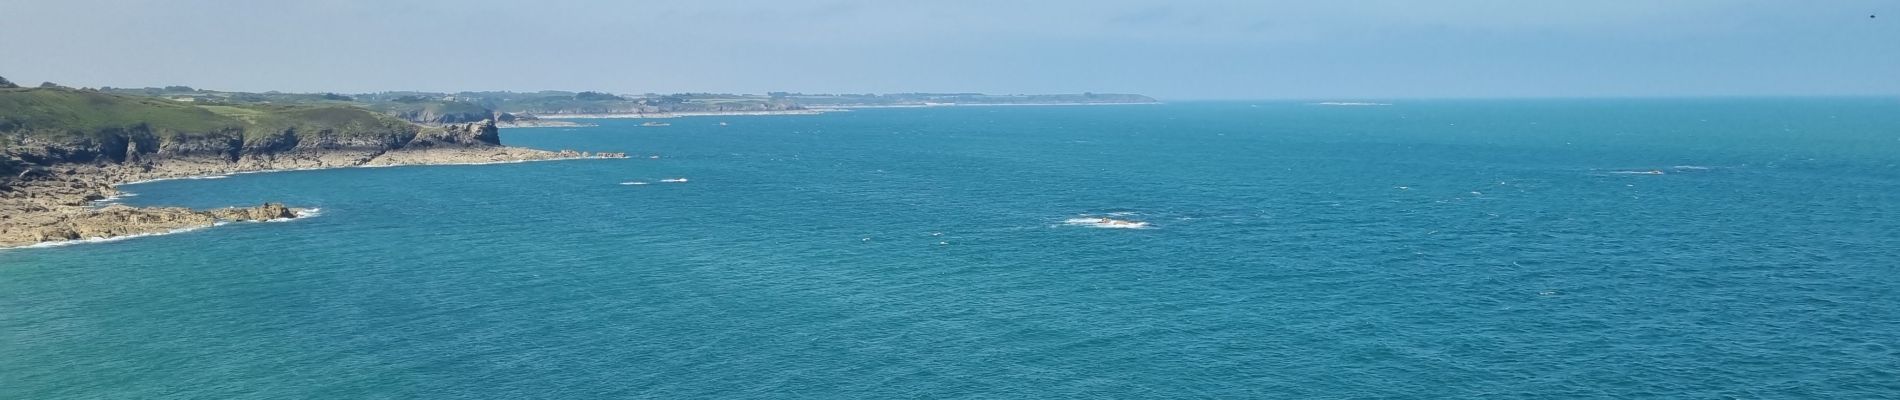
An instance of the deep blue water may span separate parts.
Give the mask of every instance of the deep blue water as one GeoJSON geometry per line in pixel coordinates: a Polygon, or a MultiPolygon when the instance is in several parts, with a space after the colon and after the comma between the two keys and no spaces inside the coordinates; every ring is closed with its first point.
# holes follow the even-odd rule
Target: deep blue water
{"type": "Polygon", "coordinates": [[[1423,101],[1362,108],[1273,103],[1196,103],[1144,106],[887,109],[809,116],[682,118],[669,127],[639,127],[637,120],[604,120],[598,128],[504,130],[503,141],[516,145],[657,154],[663,158],[289,172],[134,185],[127,204],[214,207],[277,201],[322,209],[318,217],[286,223],[241,224],[109,243],[0,251],[0,398],[1120,398],[1893,398],[1900,389],[1900,99],[1736,99],[1724,100],[1423,101]],[[1111,215],[1152,223],[1152,229],[1104,229],[1064,224],[1070,217],[1111,215]]]}

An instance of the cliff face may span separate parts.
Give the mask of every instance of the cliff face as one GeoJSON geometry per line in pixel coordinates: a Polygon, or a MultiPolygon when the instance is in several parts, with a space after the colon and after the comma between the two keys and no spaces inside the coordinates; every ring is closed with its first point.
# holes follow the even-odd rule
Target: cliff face
{"type": "Polygon", "coordinates": [[[446,125],[439,128],[425,129],[401,147],[434,146],[450,145],[455,146],[500,146],[499,131],[493,120],[482,120],[478,122],[446,125]]]}
{"type": "Polygon", "coordinates": [[[308,129],[290,128],[262,133],[233,130],[187,135],[157,133],[144,126],[85,135],[12,135],[0,149],[0,188],[11,181],[32,177],[35,171],[62,165],[143,165],[176,161],[207,163],[237,163],[249,160],[268,160],[286,157],[331,154],[358,154],[368,156],[399,150],[447,147],[476,147],[499,146],[498,130],[492,121],[430,127],[407,126],[396,129],[346,131],[335,129],[308,129]]]}
{"type": "Polygon", "coordinates": [[[257,207],[202,211],[169,207],[89,207],[88,203],[118,194],[114,185],[138,181],[273,170],[381,166],[479,163],[588,158],[625,158],[620,154],[593,155],[569,151],[555,152],[498,146],[498,130],[492,122],[485,122],[392,131],[378,133],[287,130],[264,135],[236,132],[225,135],[166,135],[129,131],[124,135],[51,136],[37,135],[6,143],[7,152],[0,152],[0,166],[23,172],[0,176],[0,248],[55,241],[151,234],[212,226],[221,221],[263,221],[298,217],[299,211],[275,203],[257,207]],[[29,155],[34,161],[29,163],[19,155],[29,155]]]}
{"type": "Polygon", "coordinates": [[[29,178],[33,170],[61,166],[145,165],[181,161],[200,163],[239,163],[293,156],[348,154],[368,156],[410,148],[434,148],[446,146],[499,146],[498,134],[485,109],[456,102],[456,107],[424,107],[424,112],[469,111],[463,114],[428,116],[443,121],[482,116],[474,122],[421,126],[383,114],[351,106],[199,105],[148,98],[66,89],[0,89],[0,173],[0,187],[9,181],[29,178]]]}

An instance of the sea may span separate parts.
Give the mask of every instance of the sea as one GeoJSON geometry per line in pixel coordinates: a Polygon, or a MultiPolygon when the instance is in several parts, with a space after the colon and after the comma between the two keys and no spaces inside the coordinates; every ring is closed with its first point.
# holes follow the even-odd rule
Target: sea
{"type": "Polygon", "coordinates": [[[129,185],[122,204],[208,208],[277,202],[317,209],[309,219],[240,224],[118,241],[0,250],[0,399],[992,398],[1643,398],[1647,399],[1900,398],[1900,98],[1712,98],[1658,99],[1181,102],[1155,105],[897,108],[805,115],[678,118],[643,127],[640,120],[587,120],[593,127],[503,129],[508,145],[630,153],[628,159],[280,172],[129,185]]]}

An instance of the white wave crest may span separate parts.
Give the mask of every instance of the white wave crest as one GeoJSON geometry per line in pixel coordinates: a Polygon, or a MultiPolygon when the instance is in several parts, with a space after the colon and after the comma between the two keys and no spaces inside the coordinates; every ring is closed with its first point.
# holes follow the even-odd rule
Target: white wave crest
{"type": "Polygon", "coordinates": [[[292,212],[295,216],[291,218],[279,218],[262,221],[261,222],[273,223],[294,221],[321,215],[323,209],[319,208],[310,208],[308,209],[303,209],[292,212]]]}
{"type": "Polygon", "coordinates": [[[1148,229],[1152,227],[1149,223],[1140,221],[1120,220],[1111,218],[1095,217],[1079,217],[1065,220],[1063,224],[1071,226],[1079,226],[1095,228],[1118,229],[1148,229]]]}
{"type": "MultiPolygon", "coordinates": [[[[190,232],[206,228],[209,226],[201,226],[199,227],[192,227],[175,229],[164,232],[149,233],[110,237],[99,237],[57,241],[43,242],[30,245],[15,247],[22,249],[49,248],[83,244],[104,243],[122,241],[136,238],[176,234],[190,232]]],[[[0,248],[1,251],[7,248],[0,248]]]]}
{"type": "Polygon", "coordinates": [[[128,193],[123,192],[103,198],[91,201],[92,205],[99,206],[114,204],[123,199],[129,197],[136,197],[137,193],[128,193]]]}

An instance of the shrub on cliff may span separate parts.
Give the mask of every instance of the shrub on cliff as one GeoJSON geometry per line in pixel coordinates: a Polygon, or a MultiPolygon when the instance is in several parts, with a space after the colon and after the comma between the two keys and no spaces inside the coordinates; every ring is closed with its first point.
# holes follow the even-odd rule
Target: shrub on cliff
{"type": "Polygon", "coordinates": [[[600,92],[584,91],[574,95],[575,100],[590,101],[612,101],[625,100],[625,98],[610,94],[600,92]]]}
{"type": "Polygon", "coordinates": [[[26,163],[15,156],[8,154],[0,153],[0,187],[4,187],[9,182],[24,171],[29,167],[26,163]]]}

